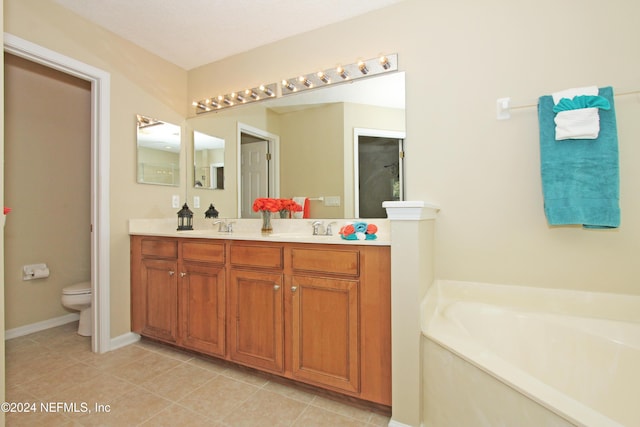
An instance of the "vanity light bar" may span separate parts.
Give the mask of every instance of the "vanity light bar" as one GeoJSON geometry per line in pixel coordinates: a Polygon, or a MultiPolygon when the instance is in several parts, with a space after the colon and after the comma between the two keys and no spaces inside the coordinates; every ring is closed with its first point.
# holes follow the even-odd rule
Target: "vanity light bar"
{"type": "Polygon", "coordinates": [[[273,83],[207,99],[192,102],[197,114],[199,114],[230,108],[239,105],[247,104],[275,97],[284,96],[303,91],[351,81],[356,79],[369,77],[398,70],[398,54],[389,54],[366,60],[361,60],[352,64],[338,66],[338,67],[283,80],[279,83],[273,83]]]}
{"type": "Polygon", "coordinates": [[[289,79],[283,80],[282,95],[284,96],[306,90],[328,86],[358,79],[377,75],[398,70],[398,58],[397,54],[389,54],[366,60],[361,60],[355,63],[346,65],[341,65],[335,68],[316,72],[289,79]]]}
{"type": "Polygon", "coordinates": [[[192,105],[196,109],[196,113],[199,114],[225,109],[238,105],[248,104],[254,102],[275,97],[277,92],[277,83],[272,83],[232,93],[209,98],[193,102],[192,105]]]}

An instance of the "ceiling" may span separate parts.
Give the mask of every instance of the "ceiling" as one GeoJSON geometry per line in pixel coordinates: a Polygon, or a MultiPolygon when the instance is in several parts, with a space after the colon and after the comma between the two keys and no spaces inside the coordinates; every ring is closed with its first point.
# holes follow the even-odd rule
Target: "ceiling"
{"type": "Polygon", "coordinates": [[[270,43],[315,29],[397,3],[404,0],[53,0],[62,6],[180,67],[188,70],[270,43]]]}

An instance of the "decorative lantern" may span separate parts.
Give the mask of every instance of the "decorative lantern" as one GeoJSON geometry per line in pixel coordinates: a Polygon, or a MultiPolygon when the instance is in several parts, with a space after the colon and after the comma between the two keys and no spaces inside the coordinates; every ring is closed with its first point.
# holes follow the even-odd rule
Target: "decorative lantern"
{"type": "Polygon", "coordinates": [[[193,230],[192,222],[193,220],[193,212],[189,208],[187,204],[185,203],[180,211],[177,212],[178,220],[178,226],[177,230],[193,230]]]}
{"type": "Polygon", "coordinates": [[[205,213],[205,218],[218,218],[219,213],[211,203],[209,207],[205,213]]]}

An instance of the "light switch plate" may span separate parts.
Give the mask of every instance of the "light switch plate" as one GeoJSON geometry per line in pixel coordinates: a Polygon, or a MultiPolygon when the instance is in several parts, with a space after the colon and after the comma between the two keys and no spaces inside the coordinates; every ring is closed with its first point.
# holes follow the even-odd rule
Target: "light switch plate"
{"type": "Polygon", "coordinates": [[[324,205],[327,206],[331,206],[335,207],[336,206],[340,206],[341,202],[341,200],[340,196],[325,196],[324,199],[324,205]]]}
{"type": "Polygon", "coordinates": [[[180,208],[180,199],[179,195],[173,195],[172,198],[172,208],[180,208]]]}
{"type": "Polygon", "coordinates": [[[194,208],[200,208],[200,197],[198,196],[194,196],[193,199],[193,204],[194,208]]]}

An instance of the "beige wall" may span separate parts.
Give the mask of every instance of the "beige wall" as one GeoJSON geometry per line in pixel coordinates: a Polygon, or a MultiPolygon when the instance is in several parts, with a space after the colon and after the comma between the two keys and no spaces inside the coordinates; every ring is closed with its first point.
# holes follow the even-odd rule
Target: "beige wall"
{"type": "MultiPolygon", "coordinates": [[[[67,11],[50,0],[4,0],[4,30],[12,34],[110,73],[111,93],[110,162],[110,214],[111,266],[110,270],[111,336],[115,337],[130,331],[129,310],[129,254],[128,219],[146,217],[158,218],[175,216],[175,209],[171,207],[171,194],[180,194],[184,200],[184,184],[181,188],[136,184],[136,141],[135,114],[139,113],[173,123],[180,124],[184,122],[188,105],[185,95],[187,84],[187,72],[105,31],[67,11]]],[[[180,182],[184,183],[186,171],[182,171],[180,182]]]]}
{"type": "MultiPolygon", "coordinates": [[[[343,201],[343,154],[344,104],[334,103],[279,115],[281,148],[280,152],[281,168],[280,180],[281,196],[286,197],[306,196],[313,198],[321,196],[339,196],[343,201]]],[[[344,216],[342,207],[326,207],[321,201],[310,201],[310,217],[315,218],[338,218],[344,216]]]]}
{"type": "Polygon", "coordinates": [[[5,117],[5,169],[4,180],[5,202],[12,210],[5,225],[5,297],[7,302],[5,310],[5,326],[9,329],[55,318],[69,313],[60,302],[62,287],[91,279],[90,262],[91,150],[90,83],[15,56],[5,54],[5,103],[7,107],[5,117]],[[52,274],[47,278],[23,281],[22,265],[46,262],[52,274]]]}
{"type": "Polygon", "coordinates": [[[640,104],[637,96],[616,97],[620,152],[622,228],[608,231],[584,230],[578,227],[548,227],[544,216],[540,178],[537,116],[535,107],[514,111],[511,121],[496,121],[496,98],[511,96],[515,104],[536,104],[538,97],[565,88],[591,84],[612,86],[618,91],[639,90],[640,60],[636,54],[640,31],[635,21],[640,5],[624,1],[607,2],[570,0],[563,2],[544,0],[528,4],[503,0],[434,2],[407,0],[395,6],[285,40],[190,71],[188,99],[201,99],[213,93],[226,93],[344,63],[352,63],[359,57],[370,58],[382,53],[399,53],[400,70],[406,71],[407,105],[407,198],[434,201],[443,206],[436,222],[436,276],[441,278],[639,294],[640,265],[635,260],[640,248],[640,198],[636,197],[640,171],[636,166],[640,148],[635,142],[640,136],[640,104]]]}

